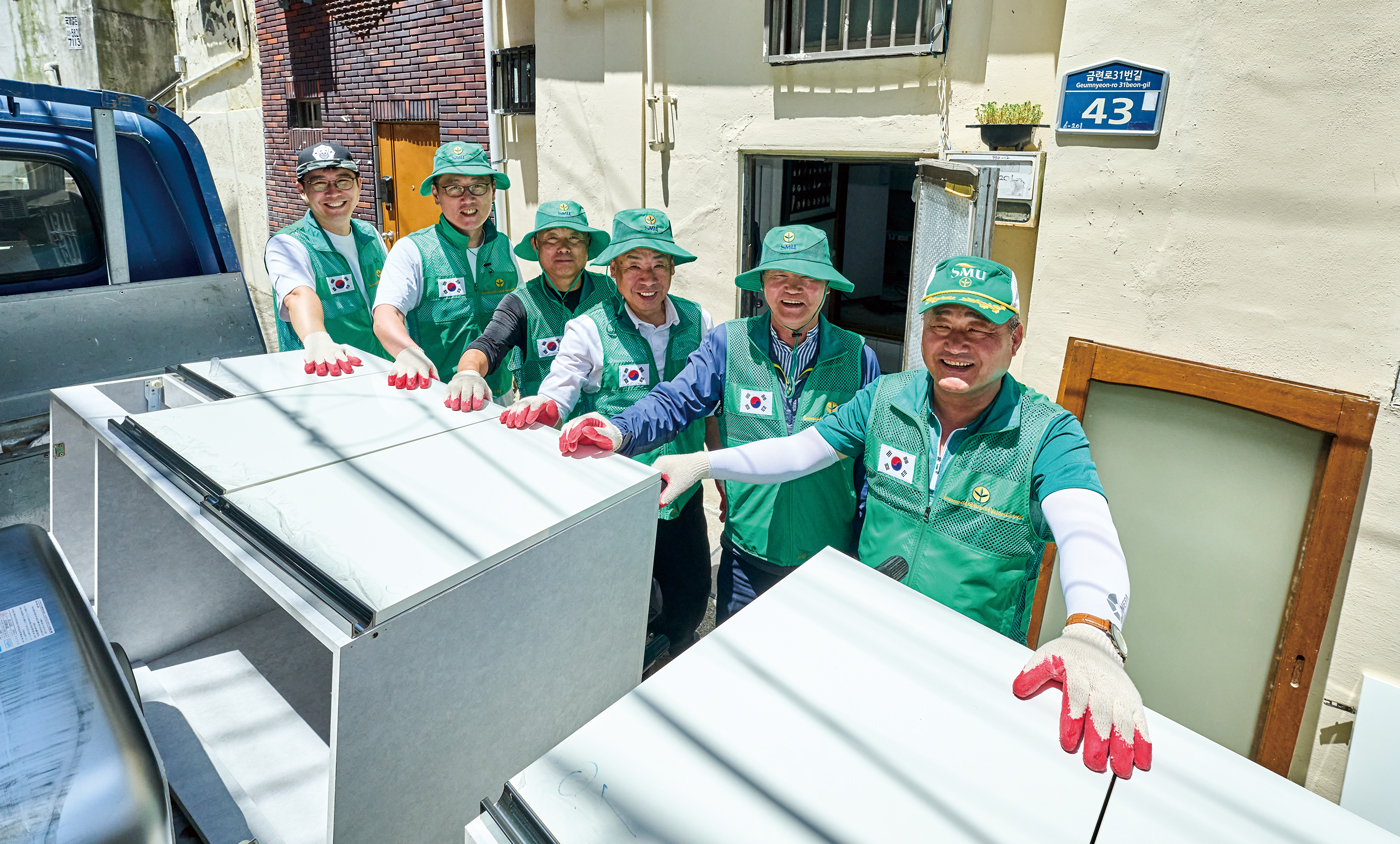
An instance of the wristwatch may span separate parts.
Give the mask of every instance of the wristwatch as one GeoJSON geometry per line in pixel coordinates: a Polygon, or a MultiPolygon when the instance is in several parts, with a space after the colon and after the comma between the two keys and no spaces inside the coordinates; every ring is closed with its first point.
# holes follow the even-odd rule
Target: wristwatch
{"type": "Polygon", "coordinates": [[[1102,631],[1107,635],[1121,659],[1126,663],[1127,653],[1127,645],[1119,626],[1108,620],[1085,613],[1076,613],[1068,618],[1066,624],[1086,623],[1102,631]]]}

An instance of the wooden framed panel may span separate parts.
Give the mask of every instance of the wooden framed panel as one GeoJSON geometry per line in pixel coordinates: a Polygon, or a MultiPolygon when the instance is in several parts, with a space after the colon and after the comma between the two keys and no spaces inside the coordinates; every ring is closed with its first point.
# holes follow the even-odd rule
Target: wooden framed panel
{"type": "MultiPolygon", "coordinates": [[[[1057,401],[1084,422],[1092,386],[1097,383],[1135,387],[1203,399],[1280,420],[1323,435],[1286,597],[1249,757],[1281,775],[1286,775],[1294,750],[1353,517],[1378,405],[1364,396],[1332,390],[1070,338],[1057,401]]],[[[1054,546],[1049,546],[1043,559],[1032,612],[1029,644],[1034,647],[1045,616],[1053,572],[1054,546]]],[[[1210,688],[1202,688],[1200,695],[1211,695],[1210,688]]]]}

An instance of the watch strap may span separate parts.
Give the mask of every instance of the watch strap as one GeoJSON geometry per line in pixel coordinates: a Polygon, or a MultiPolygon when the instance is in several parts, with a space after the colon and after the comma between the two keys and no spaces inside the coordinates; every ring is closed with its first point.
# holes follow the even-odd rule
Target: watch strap
{"type": "Polygon", "coordinates": [[[1106,633],[1110,633],[1111,624],[1108,620],[1086,613],[1076,613],[1067,619],[1066,624],[1085,623],[1090,625],[1106,633]]]}

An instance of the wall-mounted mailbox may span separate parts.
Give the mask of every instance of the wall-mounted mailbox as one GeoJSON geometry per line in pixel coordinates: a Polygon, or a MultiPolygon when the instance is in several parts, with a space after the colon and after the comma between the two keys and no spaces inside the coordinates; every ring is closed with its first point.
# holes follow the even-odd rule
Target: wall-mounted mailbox
{"type": "Polygon", "coordinates": [[[948,152],[943,155],[944,160],[985,167],[997,167],[999,172],[995,217],[996,224],[1025,227],[1037,227],[1045,157],[1045,152],[1028,151],[1024,152],[948,152]]]}

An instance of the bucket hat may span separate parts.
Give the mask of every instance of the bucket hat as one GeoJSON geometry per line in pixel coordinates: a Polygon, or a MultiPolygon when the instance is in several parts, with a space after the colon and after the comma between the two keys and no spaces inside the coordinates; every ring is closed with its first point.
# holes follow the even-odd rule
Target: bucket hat
{"type": "Polygon", "coordinates": [[[585,211],[579,203],[568,200],[555,200],[541,203],[536,213],[534,229],[523,236],[514,248],[514,253],[520,258],[538,262],[539,256],[531,241],[539,232],[554,228],[565,228],[589,235],[588,259],[596,258],[608,245],[611,238],[605,231],[589,227],[585,211]]]}
{"type": "Polygon", "coordinates": [[[615,258],[629,251],[640,248],[646,248],[672,256],[677,265],[694,262],[698,258],[674,243],[670,220],[664,212],[649,208],[620,210],[614,217],[611,244],[591,263],[596,266],[606,265],[615,258]]]}
{"type": "Polygon", "coordinates": [[[429,177],[422,182],[419,191],[421,195],[428,196],[438,176],[451,174],[481,176],[491,176],[497,189],[508,189],[510,185],[509,178],[504,174],[493,169],[484,150],[479,144],[460,141],[454,141],[440,145],[433,156],[433,169],[429,177]]]}
{"type": "Polygon", "coordinates": [[[804,225],[790,225],[771,228],[763,239],[761,261],[756,267],[737,276],[734,283],[742,289],[762,292],[762,273],[767,270],[783,270],[827,282],[832,289],[845,292],[853,291],[855,286],[832,266],[826,233],[819,229],[804,225]]]}

